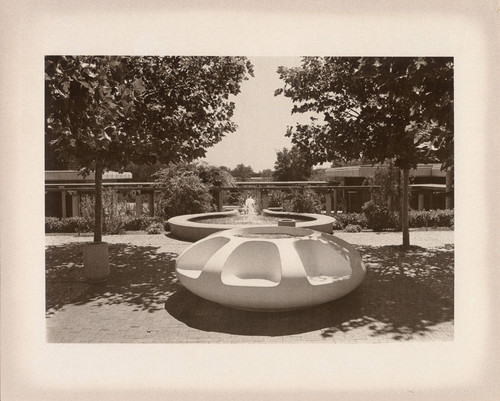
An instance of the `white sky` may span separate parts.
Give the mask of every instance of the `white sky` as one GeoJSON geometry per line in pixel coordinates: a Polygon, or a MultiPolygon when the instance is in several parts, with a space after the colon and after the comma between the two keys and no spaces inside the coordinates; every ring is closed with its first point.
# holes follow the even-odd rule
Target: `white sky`
{"type": "Polygon", "coordinates": [[[284,147],[291,148],[291,139],[285,136],[287,126],[294,125],[297,121],[305,123],[305,117],[298,114],[291,115],[292,101],[282,95],[275,97],[273,92],[284,85],[276,71],[279,65],[289,66],[300,66],[300,57],[248,57],[254,66],[254,77],[242,83],[241,91],[233,100],[236,106],[232,120],[238,125],[236,132],[229,134],[220,142],[207,150],[206,156],[203,160],[213,165],[233,168],[240,163],[251,166],[256,173],[266,168],[273,169],[276,158],[276,152],[284,147]]]}

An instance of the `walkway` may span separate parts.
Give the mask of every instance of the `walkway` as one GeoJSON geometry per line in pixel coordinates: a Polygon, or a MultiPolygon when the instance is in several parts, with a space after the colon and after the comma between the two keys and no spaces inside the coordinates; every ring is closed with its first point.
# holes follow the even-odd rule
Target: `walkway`
{"type": "Polygon", "coordinates": [[[224,307],[202,299],[186,291],[177,280],[174,271],[174,258],[190,244],[163,235],[136,234],[104,237],[110,245],[111,276],[107,284],[90,285],[85,282],[82,272],[81,244],[92,238],[60,235],[46,235],[47,293],[47,341],[70,343],[235,343],[292,342],[375,343],[393,341],[429,341],[453,339],[453,269],[454,259],[452,231],[411,231],[412,249],[403,255],[398,245],[401,241],[401,233],[335,233],[340,237],[355,245],[362,254],[368,269],[366,278],[362,285],[348,296],[321,306],[299,311],[272,313],[245,312],[224,307]]]}

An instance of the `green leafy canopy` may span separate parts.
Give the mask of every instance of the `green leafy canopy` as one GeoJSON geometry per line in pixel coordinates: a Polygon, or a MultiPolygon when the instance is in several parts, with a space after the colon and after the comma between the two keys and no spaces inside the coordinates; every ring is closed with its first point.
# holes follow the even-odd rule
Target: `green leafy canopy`
{"type": "Polygon", "coordinates": [[[74,160],[85,171],[94,169],[96,159],[100,160],[106,169],[121,169],[130,162],[141,164],[165,163],[192,160],[205,155],[205,149],[221,140],[224,135],[235,131],[236,125],[231,121],[234,105],[229,96],[239,94],[241,82],[253,74],[253,65],[244,57],[226,57],[86,56],[46,56],[45,64],[46,143],[53,148],[57,158],[63,162],[74,160]]]}
{"type": "Polygon", "coordinates": [[[274,167],[274,178],[278,181],[299,181],[306,180],[312,175],[312,166],[308,159],[309,155],[296,146],[292,146],[290,150],[286,148],[276,152],[276,159],[274,167]]]}
{"type": "Polygon", "coordinates": [[[275,91],[275,95],[283,94],[294,102],[292,113],[316,113],[318,117],[311,117],[310,124],[300,124],[288,128],[287,134],[297,146],[308,152],[315,163],[339,160],[347,160],[364,158],[379,162],[389,159],[394,160],[397,167],[408,169],[420,162],[431,161],[442,161],[444,168],[453,165],[453,59],[448,57],[303,57],[301,67],[290,68],[278,67],[278,73],[285,86],[275,91]]]}

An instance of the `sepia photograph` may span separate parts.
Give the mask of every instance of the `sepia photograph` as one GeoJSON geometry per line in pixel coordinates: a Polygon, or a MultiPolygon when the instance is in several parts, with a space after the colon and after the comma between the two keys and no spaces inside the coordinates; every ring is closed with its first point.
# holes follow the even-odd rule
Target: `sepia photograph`
{"type": "Polygon", "coordinates": [[[297,342],[366,343],[400,341],[453,341],[454,300],[453,119],[454,102],[453,57],[272,57],[46,56],[45,61],[45,194],[47,341],[72,343],[297,342]]]}
{"type": "Polygon", "coordinates": [[[500,393],[499,315],[500,285],[498,234],[499,103],[500,8],[494,1],[390,0],[382,2],[329,0],[232,2],[225,0],[69,2],[2,1],[0,138],[2,185],[0,193],[1,311],[1,400],[72,400],[293,401],[341,399],[347,401],[498,400],[500,393]]]}

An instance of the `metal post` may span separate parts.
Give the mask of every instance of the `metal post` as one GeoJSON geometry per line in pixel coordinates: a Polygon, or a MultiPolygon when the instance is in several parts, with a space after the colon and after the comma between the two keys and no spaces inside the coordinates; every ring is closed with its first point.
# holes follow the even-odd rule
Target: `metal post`
{"type": "Polygon", "coordinates": [[[80,194],[76,191],[69,191],[72,197],[72,216],[75,217],[80,217],[80,194]]]}
{"type": "Polygon", "coordinates": [[[135,207],[135,213],[136,217],[140,217],[142,215],[143,209],[143,203],[142,195],[140,191],[138,191],[137,190],[135,200],[136,198],[135,207]]]}
{"type": "Polygon", "coordinates": [[[347,212],[351,212],[354,211],[353,200],[353,195],[357,192],[353,191],[348,191],[348,201],[347,212]]]}
{"type": "Polygon", "coordinates": [[[338,190],[336,189],[334,189],[333,194],[333,202],[334,214],[337,214],[338,212],[338,190]]]}
{"type": "Polygon", "coordinates": [[[148,195],[148,201],[149,215],[152,217],[154,217],[154,192],[150,192],[148,195]]]}
{"type": "Polygon", "coordinates": [[[330,216],[331,215],[332,207],[332,199],[330,191],[325,194],[326,208],[326,215],[330,216]]]}
{"type": "Polygon", "coordinates": [[[342,191],[342,209],[343,213],[344,213],[348,212],[347,197],[347,191],[345,187],[346,183],[346,180],[344,176],[342,179],[342,186],[344,187],[342,191]]]}
{"type": "Polygon", "coordinates": [[[424,200],[425,202],[425,197],[424,193],[419,193],[418,196],[418,210],[424,210],[425,205],[424,200]]]}
{"type": "Polygon", "coordinates": [[[264,189],[265,190],[261,190],[261,197],[262,209],[267,209],[269,204],[269,202],[268,191],[264,189]]]}
{"type": "Polygon", "coordinates": [[[67,191],[63,190],[61,192],[61,208],[62,218],[66,218],[67,216],[66,199],[66,192],[67,191]]]}
{"type": "Polygon", "coordinates": [[[217,191],[217,203],[218,211],[221,212],[223,211],[223,190],[220,188],[218,188],[217,191]]]}

